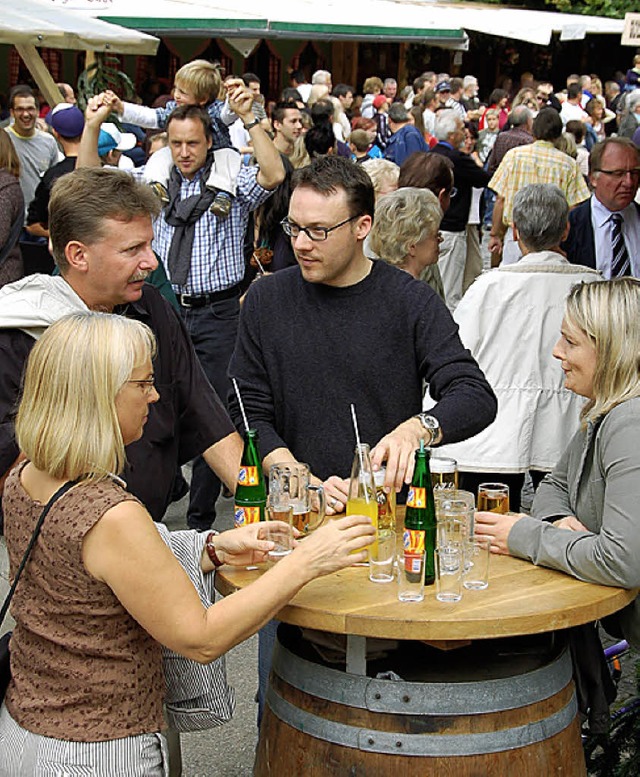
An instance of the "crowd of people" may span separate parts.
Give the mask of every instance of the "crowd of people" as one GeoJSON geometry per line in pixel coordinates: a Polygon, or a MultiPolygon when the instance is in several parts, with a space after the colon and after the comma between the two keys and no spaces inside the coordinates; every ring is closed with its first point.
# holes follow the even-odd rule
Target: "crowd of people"
{"type": "MultiPolygon", "coordinates": [[[[260,702],[264,697],[274,635],[269,619],[307,582],[363,558],[373,530],[365,518],[344,518],[354,443],[350,406],[356,405],[361,437],[371,443],[373,467],[386,466],[385,485],[400,492],[412,481],[414,451],[423,442],[457,459],[463,487],[475,490],[481,479],[508,481],[515,511],[526,476],[539,488],[531,517],[478,517],[479,530],[491,534],[493,552],[513,553],[584,579],[633,588],[634,512],[640,502],[640,459],[633,445],[640,392],[640,206],[636,201],[640,179],[640,57],[622,84],[571,75],[563,92],[525,73],[516,94],[496,88],[482,101],[477,78],[425,72],[401,92],[394,78],[367,77],[360,94],[321,69],[309,81],[297,70],[277,102],[266,103],[257,74],[224,77],[215,63],[195,59],[176,72],[174,92],[150,106],[126,102],[109,90],[91,98],[83,116],[70,93],[39,122],[39,103],[29,86],[15,86],[10,99],[11,123],[0,132],[0,454],[5,530],[12,574],[19,563],[42,506],[69,480],[75,485],[52,507],[14,601],[14,676],[0,713],[0,738],[12,752],[0,775],[22,774],[37,759],[35,774],[86,758],[96,775],[109,775],[124,757],[142,774],[167,774],[161,715],[161,646],[206,664],[260,628],[260,702]],[[208,576],[221,564],[262,560],[270,548],[257,525],[217,535],[211,531],[221,490],[234,491],[240,463],[244,413],[258,432],[264,471],[276,463],[304,461],[325,490],[329,522],[241,594],[205,608],[181,565],[208,576]],[[171,502],[187,493],[191,558],[185,561],[156,528],[171,502]],[[50,246],[55,272],[26,274],[18,250],[26,245],[50,246]],[[83,677],[83,698],[69,692],[68,673],[83,677]],[[47,682],[35,682],[32,669],[36,655],[47,682]],[[483,263],[482,242],[491,254],[493,270],[483,263]],[[181,469],[193,461],[190,485],[181,469]],[[230,386],[236,379],[245,407],[230,386]]],[[[634,606],[620,617],[622,633],[639,645],[634,606]]]]}

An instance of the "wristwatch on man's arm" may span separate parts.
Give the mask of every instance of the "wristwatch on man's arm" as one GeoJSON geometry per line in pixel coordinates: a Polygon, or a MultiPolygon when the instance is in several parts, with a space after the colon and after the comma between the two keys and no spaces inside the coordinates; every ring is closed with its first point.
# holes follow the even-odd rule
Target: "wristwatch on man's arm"
{"type": "Polygon", "coordinates": [[[436,445],[440,443],[442,439],[442,432],[440,424],[437,418],[427,413],[422,412],[414,416],[421,424],[425,431],[429,432],[429,438],[425,440],[426,444],[430,446],[436,445]]]}

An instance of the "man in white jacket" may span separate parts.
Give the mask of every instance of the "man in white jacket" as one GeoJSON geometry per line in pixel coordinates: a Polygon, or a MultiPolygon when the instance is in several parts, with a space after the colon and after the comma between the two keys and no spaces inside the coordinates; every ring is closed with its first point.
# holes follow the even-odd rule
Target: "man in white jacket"
{"type": "Polygon", "coordinates": [[[481,275],[463,297],[454,314],[463,344],[472,351],[498,398],[498,413],[494,422],[479,434],[463,442],[441,447],[441,455],[455,457],[460,473],[461,487],[476,492],[478,483],[488,480],[507,482],[511,487],[511,509],[519,510],[520,494],[526,471],[532,471],[535,485],[552,468],[577,428],[581,398],[563,388],[563,373],[552,354],[552,349],[559,336],[565,299],[573,284],[602,279],[597,271],[569,263],[559,251],[559,245],[567,235],[569,207],[562,191],[554,184],[532,184],[521,188],[514,200],[514,228],[523,256],[516,264],[504,266],[481,275]]]}

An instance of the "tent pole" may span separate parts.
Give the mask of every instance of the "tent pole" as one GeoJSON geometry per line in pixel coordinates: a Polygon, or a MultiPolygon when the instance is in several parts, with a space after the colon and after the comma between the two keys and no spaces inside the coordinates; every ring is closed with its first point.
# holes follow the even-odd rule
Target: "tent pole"
{"type": "Polygon", "coordinates": [[[58,103],[64,102],[59,90],[35,46],[31,44],[21,44],[15,43],[15,48],[29,70],[44,97],[52,109],[58,103]]]}

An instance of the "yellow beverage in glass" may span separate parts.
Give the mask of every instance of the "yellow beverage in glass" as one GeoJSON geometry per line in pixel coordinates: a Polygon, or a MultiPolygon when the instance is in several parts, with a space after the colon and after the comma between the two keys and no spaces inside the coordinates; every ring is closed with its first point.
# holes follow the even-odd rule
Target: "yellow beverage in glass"
{"type": "Polygon", "coordinates": [[[376,533],[376,539],[369,547],[377,545],[378,518],[378,507],[377,500],[372,498],[368,501],[363,498],[348,499],[346,509],[346,515],[364,515],[370,518],[376,533]]]}

